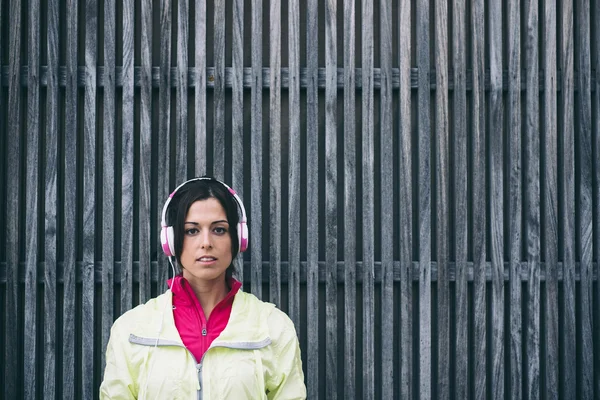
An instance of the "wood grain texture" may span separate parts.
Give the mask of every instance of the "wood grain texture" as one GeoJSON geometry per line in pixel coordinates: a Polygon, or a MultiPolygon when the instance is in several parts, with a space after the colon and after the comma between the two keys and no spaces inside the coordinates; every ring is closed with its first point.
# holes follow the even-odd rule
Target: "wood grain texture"
{"type": "Polygon", "coordinates": [[[374,176],[375,172],[374,147],[374,97],[373,78],[374,56],[374,34],[373,29],[374,13],[373,4],[369,2],[362,2],[362,66],[363,70],[362,79],[362,182],[363,189],[362,214],[363,238],[363,283],[362,287],[363,309],[363,343],[362,399],[373,399],[375,390],[374,385],[375,363],[374,344],[375,340],[374,311],[374,246],[374,176]]]}
{"type": "Polygon", "coordinates": [[[300,267],[301,201],[302,191],[301,168],[302,164],[301,153],[300,110],[301,109],[300,92],[300,0],[290,0],[288,7],[288,47],[290,76],[289,99],[289,148],[288,171],[289,175],[288,186],[288,258],[289,262],[288,299],[288,312],[300,337],[300,267]]]}
{"type": "Polygon", "coordinates": [[[593,177],[591,95],[590,13],[590,2],[579,0],[576,5],[577,13],[577,61],[576,68],[578,72],[577,89],[577,101],[579,112],[575,120],[578,139],[577,159],[579,160],[579,170],[577,174],[579,178],[578,198],[579,210],[577,218],[579,219],[579,242],[580,272],[581,336],[580,340],[581,350],[581,381],[578,395],[582,398],[594,398],[594,365],[593,352],[594,348],[593,337],[593,289],[592,272],[593,250],[592,236],[593,228],[593,177]]]}
{"type": "Polygon", "coordinates": [[[356,396],[356,377],[357,373],[356,358],[357,331],[356,310],[357,305],[356,292],[356,250],[357,240],[356,236],[357,228],[357,193],[356,120],[356,94],[355,90],[356,36],[356,4],[354,0],[344,2],[344,17],[343,60],[345,73],[344,78],[344,150],[343,154],[344,164],[344,228],[344,278],[345,282],[344,295],[344,399],[355,400],[356,396]]]}
{"type": "Polygon", "coordinates": [[[45,141],[44,190],[44,277],[44,340],[43,344],[44,354],[43,383],[42,392],[46,398],[56,399],[56,362],[57,326],[56,320],[57,310],[57,291],[56,278],[57,256],[57,218],[59,204],[57,200],[58,160],[58,152],[59,136],[58,127],[59,105],[58,91],[59,39],[59,5],[57,0],[48,1],[47,18],[47,56],[49,71],[49,77],[46,101],[46,113],[47,117],[45,141]]]}
{"type": "Polygon", "coordinates": [[[281,194],[282,190],[281,185],[282,180],[281,171],[282,136],[281,125],[281,91],[280,87],[281,71],[281,1],[273,0],[270,4],[270,25],[269,34],[270,46],[269,53],[270,59],[271,79],[269,94],[269,215],[270,228],[269,247],[269,258],[271,262],[270,275],[270,294],[269,301],[281,307],[281,227],[282,217],[281,194]]]}
{"type": "MultiPolygon", "coordinates": [[[[24,328],[23,335],[24,357],[23,372],[24,376],[23,389],[25,398],[36,398],[38,389],[36,361],[37,343],[37,329],[43,329],[37,318],[38,299],[37,282],[38,277],[37,264],[40,257],[38,253],[39,233],[39,215],[40,203],[38,198],[40,166],[38,162],[30,162],[26,164],[25,225],[27,227],[25,235],[25,293],[29,294],[24,301],[24,328]]],[[[25,151],[36,159],[40,159],[40,145],[41,139],[39,69],[40,57],[40,4],[38,0],[34,0],[29,3],[28,11],[27,56],[29,65],[28,74],[26,136],[25,151]]]]}
{"type": "Polygon", "coordinates": [[[412,270],[411,266],[413,241],[412,204],[413,193],[412,180],[411,97],[410,71],[411,61],[411,12],[411,0],[401,0],[399,4],[399,38],[398,43],[400,79],[399,107],[398,111],[399,119],[399,211],[399,240],[400,250],[399,254],[400,262],[400,346],[400,397],[405,398],[413,398],[413,379],[412,316],[413,312],[412,303],[412,270]]]}
{"type": "Polygon", "coordinates": [[[545,338],[546,356],[542,361],[545,366],[545,380],[546,384],[545,393],[539,393],[549,399],[558,399],[559,393],[559,343],[558,262],[559,236],[558,215],[558,167],[557,146],[558,142],[557,131],[558,127],[557,112],[557,71],[556,2],[552,1],[544,8],[543,39],[545,44],[543,57],[544,81],[543,129],[544,137],[543,157],[545,161],[543,168],[544,174],[543,179],[545,183],[543,197],[544,206],[542,224],[545,235],[543,252],[546,269],[546,300],[545,304],[546,330],[545,338]]]}
{"type": "MultiPolygon", "coordinates": [[[[171,76],[169,72],[171,61],[172,7],[171,0],[161,0],[160,5],[160,68],[158,118],[159,131],[157,142],[158,146],[157,157],[157,201],[159,205],[156,210],[156,220],[161,222],[162,216],[162,209],[171,188],[169,176],[170,154],[171,120],[170,116],[171,112],[171,76]]],[[[156,273],[158,285],[157,293],[161,293],[166,281],[168,271],[170,266],[163,255],[162,251],[159,251],[158,260],[159,261],[156,273]]],[[[161,232],[157,232],[159,236],[161,232]]]]}
{"type": "Polygon", "coordinates": [[[562,310],[563,320],[560,328],[563,332],[562,353],[564,364],[564,369],[561,374],[561,383],[563,391],[560,395],[564,398],[574,398],[576,391],[576,357],[572,357],[576,352],[576,311],[575,278],[575,149],[574,112],[574,45],[573,22],[573,0],[564,0],[561,8],[559,63],[562,76],[560,91],[561,97],[559,113],[562,124],[559,128],[559,134],[563,168],[560,180],[562,197],[560,215],[563,234],[562,246],[563,262],[563,299],[562,310]]]}
{"type": "MultiPolygon", "coordinates": [[[[177,3],[177,36],[176,43],[177,65],[177,80],[179,84],[176,89],[175,126],[175,177],[177,186],[190,178],[187,171],[188,145],[187,141],[188,133],[188,64],[189,57],[188,52],[189,28],[189,0],[179,0],[177,3]]],[[[215,37],[215,46],[218,40],[217,35],[215,37]]],[[[218,92],[218,86],[215,86],[215,92],[218,92]]],[[[216,178],[223,179],[222,175],[216,178]]],[[[216,2],[221,5],[224,2],[216,2]]],[[[216,24],[218,26],[225,24],[216,24]]]]}
{"type": "Polygon", "coordinates": [[[263,140],[262,132],[263,126],[262,99],[262,76],[261,72],[262,60],[262,32],[263,20],[261,2],[257,0],[253,0],[251,9],[252,17],[251,29],[252,41],[251,52],[252,72],[253,82],[251,90],[251,182],[250,204],[251,203],[249,229],[251,252],[251,290],[258,298],[262,298],[262,271],[260,267],[262,260],[262,181],[263,167],[262,160],[263,150],[262,146],[263,140]]]}
{"type": "MultiPolygon", "coordinates": [[[[231,98],[232,98],[232,113],[231,117],[232,125],[231,137],[232,165],[232,174],[231,183],[239,196],[243,199],[244,179],[244,100],[243,77],[244,49],[244,4],[243,0],[235,0],[233,3],[233,23],[232,56],[233,72],[231,98]]],[[[237,274],[237,279],[244,283],[243,272],[243,266],[244,258],[242,253],[235,261],[235,266],[237,274]]],[[[198,87],[195,92],[198,93],[198,87]]]]}
{"type": "Polygon", "coordinates": [[[66,56],[67,82],[65,90],[64,157],[61,161],[64,174],[64,204],[63,208],[64,224],[61,232],[64,236],[63,247],[64,267],[63,278],[63,315],[62,338],[63,342],[62,355],[62,393],[65,398],[74,398],[78,395],[75,391],[76,376],[75,369],[75,337],[76,323],[75,319],[76,299],[76,248],[82,237],[76,229],[78,197],[77,178],[77,170],[81,165],[81,157],[77,156],[81,144],[77,134],[78,113],[77,78],[77,40],[79,29],[77,22],[78,4],[77,0],[69,0],[67,4],[66,27],[66,56]]]}
{"type": "Polygon", "coordinates": [[[525,5],[525,59],[527,90],[525,94],[525,159],[525,178],[526,186],[524,196],[525,220],[525,254],[528,265],[528,285],[526,349],[526,389],[528,398],[538,398],[540,394],[540,325],[539,321],[540,305],[540,186],[539,154],[540,148],[539,131],[539,93],[535,90],[530,90],[539,86],[538,61],[538,0],[528,0],[525,5]]]}
{"type": "Polygon", "coordinates": [[[337,400],[337,381],[338,377],[337,356],[337,267],[336,269],[338,236],[337,206],[337,89],[336,81],[337,77],[337,1],[329,0],[325,4],[325,55],[326,77],[325,100],[325,224],[326,292],[325,296],[326,332],[326,361],[325,365],[326,377],[326,389],[325,396],[329,399],[337,400]]]}
{"type": "Polygon", "coordinates": [[[94,2],[88,1],[84,10],[85,20],[85,54],[86,82],[84,94],[83,163],[83,218],[82,247],[83,255],[82,280],[81,331],[81,369],[82,378],[81,389],[83,398],[90,399],[94,397],[94,330],[95,322],[94,303],[95,295],[94,274],[96,230],[96,187],[97,121],[96,113],[97,107],[96,69],[97,59],[98,5],[94,2]]]}
{"type": "Polygon", "coordinates": [[[214,1],[214,25],[213,29],[214,35],[214,53],[213,55],[215,68],[213,76],[214,88],[213,151],[213,175],[218,179],[224,179],[225,175],[225,51],[226,47],[225,42],[225,30],[226,26],[225,15],[225,1],[214,1]]]}
{"type": "MultiPolygon", "coordinates": [[[[195,102],[194,106],[195,126],[194,138],[195,158],[195,176],[200,177],[207,173],[207,130],[206,111],[207,107],[206,90],[207,83],[206,64],[206,32],[207,28],[206,13],[206,0],[199,0],[195,2],[195,62],[196,82],[194,94],[194,98],[195,102]]],[[[238,38],[239,30],[239,15],[234,12],[234,50],[233,55],[234,69],[239,69],[239,42],[235,42],[238,38]]],[[[234,108],[239,95],[239,89],[234,88],[233,92],[234,98],[234,108]]],[[[234,112],[234,127],[238,118],[234,112]]],[[[232,182],[237,190],[241,187],[232,182]]],[[[234,5],[238,5],[239,1],[236,0],[234,5]]]]}
{"type": "Polygon", "coordinates": [[[388,2],[381,2],[379,11],[380,19],[380,57],[381,79],[380,100],[380,151],[381,157],[379,170],[381,182],[380,196],[381,206],[381,254],[382,276],[381,309],[381,398],[394,398],[394,370],[393,361],[394,321],[393,264],[394,252],[394,196],[393,187],[394,183],[393,144],[393,134],[392,79],[392,4],[388,2]]]}
{"type": "Polygon", "coordinates": [[[503,62],[502,56],[503,44],[502,29],[503,11],[501,2],[490,3],[488,31],[490,40],[490,82],[491,90],[489,98],[489,147],[490,159],[488,163],[490,170],[490,199],[491,209],[490,221],[491,263],[492,269],[491,350],[491,385],[492,397],[498,399],[505,398],[505,348],[504,311],[505,307],[504,296],[504,191],[504,131],[503,84],[502,80],[503,62]]]}
{"type": "MultiPolygon", "coordinates": [[[[600,81],[600,30],[596,28],[591,39],[592,45],[592,49],[595,53],[595,57],[592,61],[592,81],[596,83],[592,85],[592,90],[597,94],[592,99],[592,118],[593,124],[592,139],[594,147],[593,183],[594,181],[593,205],[600,205],[600,128],[599,124],[600,108],[600,81]]],[[[600,320],[599,310],[596,306],[596,316],[594,323],[596,333],[594,337],[596,366],[598,366],[600,361],[600,330],[596,321],[600,320]]],[[[596,367],[594,372],[594,390],[596,396],[600,396],[600,367],[596,367]]],[[[595,2],[591,13],[592,21],[600,21],[600,2],[595,2]]],[[[593,235],[593,247],[596,254],[600,254],[600,234],[597,229],[593,235]]],[[[594,226],[600,229],[600,213],[597,209],[594,214],[594,226]]],[[[596,298],[600,300],[600,285],[596,284],[596,298]]],[[[596,266],[599,265],[597,256],[596,266]]],[[[595,279],[598,280],[598,274],[595,279]]],[[[600,270],[597,266],[597,271],[600,270]]]]}
{"type": "Polygon", "coordinates": [[[102,137],[102,165],[99,175],[102,180],[102,188],[99,194],[102,200],[99,206],[102,218],[101,227],[102,288],[101,341],[102,354],[101,361],[101,371],[106,364],[105,353],[110,335],[110,329],[113,323],[114,293],[115,229],[115,185],[116,117],[116,99],[115,76],[116,54],[115,46],[116,30],[116,5],[114,0],[105,0],[104,5],[104,62],[105,66],[103,98],[102,133],[98,132],[98,136],[102,137]]]}
{"type": "Polygon", "coordinates": [[[522,292],[518,277],[520,276],[522,218],[522,206],[521,183],[522,179],[521,128],[521,60],[520,49],[521,45],[520,12],[520,2],[513,0],[509,0],[508,7],[508,22],[514,29],[508,30],[508,67],[509,71],[507,108],[508,114],[507,130],[509,143],[508,148],[508,211],[508,231],[510,291],[510,333],[509,347],[510,379],[510,390],[507,394],[512,398],[523,398],[522,357],[522,314],[521,310],[522,292]]]}
{"type": "MultiPolygon", "coordinates": [[[[319,39],[318,30],[318,0],[308,0],[307,5],[306,40],[307,45],[306,57],[308,80],[306,114],[306,192],[307,232],[318,232],[319,211],[318,202],[319,191],[318,178],[318,137],[319,133],[318,116],[318,48],[310,43],[317,43],[319,39]]],[[[319,234],[313,234],[307,236],[307,365],[306,370],[307,398],[318,398],[320,369],[319,364],[319,307],[318,280],[319,268],[318,264],[319,234]]]]}
{"type": "Polygon", "coordinates": [[[434,11],[435,39],[435,57],[434,62],[436,73],[435,112],[435,149],[436,154],[435,165],[436,214],[437,226],[436,239],[437,245],[436,258],[438,266],[437,305],[437,381],[434,386],[436,391],[436,396],[441,399],[450,399],[450,321],[448,265],[450,259],[449,234],[449,208],[450,204],[449,177],[450,170],[449,157],[449,124],[448,83],[448,4],[446,0],[436,2],[434,11]]]}
{"type": "Polygon", "coordinates": [[[485,55],[484,50],[485,26],[483,1],[478,0],[473,2],[471,12],[472,39],[471,43],[473,76],[473,87],[471,109],[472,116],[471,125],[471,134],[472,186],[472,245],[474,269],[473,292],[474,314],[473,318],[474,324],[473,341],[474,351],[473,355],[474,373],[473,379],[474,389],[474,398],[484,398],[486,394],[487,378],[486,370],[487,366],[486,354],[487,350],[486,335],[486,295],[485,272],[486,248],[486,202],[485,151],[486,147],[485,130],[485,95],[484,88],[485,68],[484,63],[485,55]]]}

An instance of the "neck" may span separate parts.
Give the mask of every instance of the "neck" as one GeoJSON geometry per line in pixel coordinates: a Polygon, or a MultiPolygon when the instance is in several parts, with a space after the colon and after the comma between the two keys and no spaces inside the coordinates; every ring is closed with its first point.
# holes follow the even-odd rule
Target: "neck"
{"type": "Polygon", "coordinates": [[[207,320],[208,319],[212,311],[218,303],[226,297],[230,289],[224,276],[221,278],[210,281],[201,281],[193,279],[184,276],[192,288],[195,294],[198,299],[207,320]]]}

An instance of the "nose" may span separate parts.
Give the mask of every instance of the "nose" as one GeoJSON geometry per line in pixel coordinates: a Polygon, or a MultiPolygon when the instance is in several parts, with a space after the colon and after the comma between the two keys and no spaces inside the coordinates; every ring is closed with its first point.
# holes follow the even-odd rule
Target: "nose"
{"type": "Polygon", "coordinates": [[[202,249],[207,249],[212,248],[212,244],[210,234],[206,229],[200,236],[201,243],[200,244],[202,249]]]}

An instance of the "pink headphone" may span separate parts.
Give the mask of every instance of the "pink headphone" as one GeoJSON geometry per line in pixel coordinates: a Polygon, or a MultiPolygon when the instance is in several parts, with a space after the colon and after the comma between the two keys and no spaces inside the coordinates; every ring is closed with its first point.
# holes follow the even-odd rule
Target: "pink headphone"
{"type": "Polygon", "coordinates": [[[240,221],[237,225],[237,231],[239,243],[239,252],[244,252],[248,247],[248,232],[246,214],[245,209],[241,200],[235,191],[230,187],[224,183],[216,179],[209,177],[201,177],[188,180],[177,187],[169,196],[164,205],[162,213],[161,230],[161,243],[164,253],[169,257],[175,256],[174,243],[174,230],[172,226],[168,226],[166,222],[166,215],[169,203],[178,190],[185,185],[193,181],[204,180],[210,180],[218,182],[226,188],[233,197],[241,212],[240,221]]]}

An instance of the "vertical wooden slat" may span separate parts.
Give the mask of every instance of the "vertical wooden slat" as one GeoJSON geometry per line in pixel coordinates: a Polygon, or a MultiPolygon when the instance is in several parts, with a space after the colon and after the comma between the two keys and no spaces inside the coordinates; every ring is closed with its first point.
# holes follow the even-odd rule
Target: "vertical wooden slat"
{"type": "Polygon", "coordinates": [[[524,196],[526,214],[525,215],[526,255],[528,270],[528,300],[527,304],[528,314],[526,340],[526,388],[528,398],[539,398],[540,353],[539,349],[540,339],[540,325],[539,321],[540,305],[540,193],[539,149],[539,103],[538,28],[538,0],[528,0],[525,5],[526,19],[525,52],[526,86],[525,99],[526,103],[525,140],[525,148],[526,184],[524,196]]]}
{"type": "MultiPolygon", "coordinates": [[[[232,136],[231,140],[232,156],[232,186],[243,200],[244,156],[243,142],[244,136],[243,76],[244,58],[244,0],[235,0],[233,3],[233,19],[232,62],[233,66],[232,87],[232,113],[231,117],[232,121],[232,136]]],[[[243,272],[243,254],[236,259],[235,267],[237,272],[237,278],[244,283],[243,272]]]]}
{"type": "MultiPolygon", "coordinates": [[[[114,260],[115,200],[115,116],[116,111],[115,100],[116,91],[115,87],[116,59],[115,49],[116,29],[116,12],[114,0],[104,0],[104,77],[103,100],[103,131],[102,136],[103,142],[101,178],[103,182],[101,194],[102,198],[101,212],[102,218],[101,238],[102,242],[102,310],[101,348],[106,350],[113,320],[113,288],[114,260]]],[[[105,363],[105,352],[101,351],[102,357],[101,367],[103,370],[105,363]]]]}
{"type": "Polygon", "coordinates": [[[399,50],[399,108],[398,112],[399,120],[399,208],[400,230],[399,234],[400,258],[400,344],[400,398],[413,398],[413,378],[412,367],[413,361],[412,338],[412,257],[412,216],[413,208],[412,204],[413,192],[412,186],[411,105],[411,39],[411,0],[401,0],[399,4],[399,36],[398,40],[399,50]]]}
{"type": "Polygon", "coordinates": [[[307,398],[318,398],[319,378],[319,336],[318,253],[319,247],[318,222],[319,218],[318,205],[319,192],[318,187],[318,91],[318,47],[313,45],[318,42],[318,0],[309,0],[307,6],[306,44],[307,70],[307,86],[306,159],[306,198],[307,217],[306,230],[315,234],[307,235],[307,347],[307,398]]]}
{"type": "MultiPolygon", "coordinates": [[[[138,252],[140,260],[139,273],[140,286],[138,303],[143,303],[151,297],[151,256],[159,244],[151,242],[151,227],[153,227],[151,210],[152,142],[152,55],[153,27],[152,23],[153,5],[152,0],[144,0],[142,4],[140,21],[141,27],[141,68],[140,81],[141,85],[140,94],[140,139],[139,200],[139,237],[138,252]]],[[[131,285],[131,276],[121,275],[122,290],[121,295],[123,311],[133,306],[132,300],[127,293],[131,285]]],[[[161,198],[160,196],[155,208],[162,210],[161,198]]]]}
{"type": "MultiPolygon", "coordinates": [[[[134,0],[124,0],[123,5],[123,37],[122,58],[123,68],[122,105],[121,160],[121,211],[120,215],[121,245],[121,312],[132,307],[132,296],[133,254],[134,248],[133,239],[134,223],[133,219],[134,207],[138,207],[140,219],[138,240],[140,296],[145,300],[148,289],[147,278],[150,266],[149,220],[150,212],[150,201],[149,196],[151,159],[149,110],[144,110],[143,107],[149,107],[149,97],[145,87],[141,89],[140,94],[144,99],[140,111],[143,116],[140,125],[139,141],[140,147],[138,183],[139,203],[134,206],[134,184],[135,180],[134,165],[136,157],[134,155],[134,49],[134,0]]],[[[143,42],[147,37],[143,33],[141,38],[142,47],[147,44],[143,42]]],[[[146,53],[143,58],[148,57],[149,49],[141,49],[142,53],[146,53]]]]}
{"type": "Polygon", "coordinates": [[[263,24],[262,7],[262,2],[258,0],[252,0],[252,22],[251,26],[252,34],[252,43],[251,47],[252,57],[251,74],[252,78],[251,89],[251,199],[250,235],[251,251],[251,290],[258,298],[262,298],[262,201],[262,172],[263,168],[262,157],[262,83],[262,28],[263,24]]]}
{"type": "Polygon", "coordinates": [[[40,137],[40,64],[40,23],[39,0],[32,0],[28,5],[28,59],[27,94],[26,153],[37,161],[27,163],[26,176],[25,223],[27,227],[25,237],[25,271],[24,332],[24,398],[35,398],[37,390],[37,380],[36,355],[38,346],[37,339],[37,330],[39,326],[37,318],[37,277],[39,222],[38,214],[39,206],[38,197],[40,164],[37,160],[41,160],[39,151],[40,137]]]}
{"type": "MultiPolygon", "coordinates": [[[[6,324],[4,353],[5,367],[5,386],[3,390],[5,398],[16,398],[19,390],[18,383],[22,376],[18,366],[18,330],[13,328],[21,323],[22,314],[17,312],[18,302],[18,273],[19,269],[20,225],[19,217],[21,206],[20,190],[22,173],[20,168],[21,134],[7,135],[7,170],[12,172],[7,177],[7,186],[12,194],[7,199],[6,219],[7,223],[6,246],[7,274],[7,289],[5,319],[13,323],[6,324]]],[[[21,30],[22,26],[21,13],[21,0],[10,1],[9,17],[11,21],[9,35],[9,67],[8,110],[7,115],[8,121],[7,132],[21,132],[21,94],[20,75],[21,53],[21,30]]]]}
{"type": "Polygon", "coordinates": [[[96,228],[96,156],[97,152],[96,113],[97,79],[96,75],[97,55],[97,32],[98,6],[95,2],[87,1],[85,12],[85,77],[84,110],[83,167],[83,248],[82,295],[81,316],[81,350],[82,398],[91,399],[94,395],[93,381],[94,375],[94,308],[95,286],[94,275],[96,228]]]}
{"type": "Polygon", "coordinates": [[[381,153],[380,169],[381,179],[381,252],[382,274],[381,309],[382,328],[381,333],[381,381],[382,387],[381,394],[382,398],[394,398],[393,337],[393,323],[394,319],[393,306],[394,297],[393,292],[394,223],[393,160],[393,127],[392,92],[392,2],[380,2],[380,69],[381,73],[380,100],[380,111],[381,133],[380,139],[381,153]]]}
{"type": "Polygon", "coordinates": [[[65,100],[64,153],[63,167],[64,171],[64,204],[63,211],[64,225],[61,232],[64,238],[63,243],[64,269],[63,276],[63,317],[62,338],[63,344],[62,361],[62,393],[64,398],[74,398],[79,394],[75,392],[75,324],[76,278],[76,251],[79,235],[76,231],[77,209],[77,168],[82,165],[78,155],[79,142],[77,132],[77,111],[78,107],[77,84],[77,49],[78,27],[77,23],[78,9],[78,1],[71,0],[67,2],[66,13],[66,77],[65,100]]]}
{"type": "Polygon", "coordinates": [[[454,159],[454,174],[455,224],[453,232],[456,239],[455,246],[456,270],[456,301],[455,305],[456,321],[456,375],[455,380],[456,398],[467,398],[468,392],[468,297],[467,274],[467,240],[468,236],[467,211],[468,207],[467,196],[467,169],[466,82],[466,8],[464,0],[455,0],[453,10],[453,51],[454,83],[453,104],[454,102],[453,119],[454,143],[453,147],[454,159]]]}
{"type": "Polygon", "coordinates": [[[545,311],[546,321],[546,335],[545,339],[546,357],[542,360],[545,365],[545,377],[546,383],[545,392],[540,395],[550,399],[558,399],[559,393],[559,375],[558,286],[558,216],[557,203],[558,199],[557,116],[557,106],[556,11],[556,0],[547,0],[544,9],[544,37],[545,48],[543,61],[544,79],[544,112],[543,116],[544,126],[542,130],[545,142],[544,151],[545,165],[543,166],[545,187],[544,198],[543,228],[545,233],[544,259],[546,267],[546,307],[545,311]]]}
{"type": "Polygon", "coordinates": [[[563,237],[562,243],[563,265],[563,299],[562,310],[563,320],[561,326],[563,333],[562,354],[564,369],[561,373],[561,384],[564,391],[560,394],[564,398],[574,398],[576,391],[576,352],[575,259],[575,158],[574,115],[574,65],[573,18],[573,0],[563,0],[561,9],[560,54],[559,60],[562,77],[560,91],[562,99],[559,110],[562,122],[559,133],[561,151],[563,158],[562,162],[563,168],[561,177],[562,195],[562,208],[560,217],[562,221],[563,237]]]}
{"type": "Polygon", "coordinates": [[[356,102],[355,49],[356,42],[355,25],[355,0],[344,1],[344,142],[344,284],[344,322],[345,326],[344,357],[344,399],[355,400],[356,383],[356,328],[356,231],[357,218],[356,201],[356,102]]]}
{"type": "Polygon", "coordinates": [[[486,393],[486,275],[486,222],[485,135],[485,106],[484,33],[484,4],[482,0],[472,2],[471,16],[472,34],[472,66],[473,72],[471,148],[472,154],[472,199],[473,231],[472,241],[473,261],[474,331],[472,336],[474,351],[473,357],[474,371],[473,381],[474,387],[474,398],[484,398],[486,393]]]}
{"type": "MultiPolygon", "coordinates": [[[[177,5],[178,14],[177,19],[177,87],[176,91],[177,101],[175,110],[176,116],[176,130],[175,134],[176,146],[175,156],[176,162],[175,172],[176,182],[176,186],[188,179],[187,170],[187,155],[188,115],[187,111],[188,105],[188,48],[189,26],[189,0],[178,0],[177,5]]],[[[225,25],[217,20],[217,25],[225,25]]]]}
{"type": "Polygon", "coordinates": [[[269,118],[269,192],[270,250],[269,254],[270,266],[270,294],[269,301],[281,307],[281,182],[281,54],[281,1],[273,0],[270,3],[270,27],[269,31],[270,49],[270,75],[269,98],[270,109],[269,118]]]}
{"type": "Polygon", "coordinates": [[[522,322],[521,303],[522,299],[520,266],[521,256],[522,201],[521,194],[521,88],[521,61],[520,2],[516,0],[509,0],[508,7],[508,26],[513,28],[508,30],[508,96],[507,109],[508,113],[507,136],[509,141],[508,152],[509,178],[508,222],[509,270],[510,300],[510,355],[509,359],[510,377],[510,388],[509,397],[514,398],[522,398],[522,322]]]}
{"type": "Polygon", "coordinates": [[[437,390],[437,397],[441,399],[448,399],[450,395],[449,391],[450,357],[449,286],[448,272],[449,250],[449,147],[448,92],[448,15],[448,5],[446,0],[436,1],[435,14],[435,66],[436,74],[435,115],[436,157],[436,178],[435,183],[437,195],[437,230],[436,234],[438,274],[437,278],[438,298],[437,304],[438,336],[438,371],[436,384],[437,390]]]}
{"type": "Polygon", "coordinates": [[[59,48],[58,27],[59,3],[55,0],[48,1],[47,18],[48,29],[47,40],[48,82],[46,109],[47,121],[45,151],[45,189],[44,193],[45,207],[44,260],[45,258],[44,277],[44,365],[43,393],[46,398],[52,399],[56,398],[56,347],[57,341],[56,330],[57,326],[56,317],[57,292],[56,287],[57,235],[57,206],[58,150],[58,117],[59,113],[58,94],[58,69],[59,63],[58,54],[59,48]]]}
{"type": "Polygon", "coordinates": [[[288,187],[288,243],[289,259],[288,304],[289,314],[298,332],[300,332],[300,228],[301,186],[301,161],[300,102],[300,0],[290,0],[288,7],[288,37],[289,71],[289,153],[288,170],[289,174],[288,187]]]}
{"type": "Polygon", "coordinates": [[[430,130],[430,89],[429,70],[430,66],[429,19],[429,0],[422,0],[418,5],[416,12],[416,40],[418,75],[418,143],[417,147],[419,171],[418,176],[419,188],[418,192],[419,276],[419,377],[418,377],[420,396],[430,399],[432,386],[431,375],[432,370],[431,363],[431,188],[430,181],[431,177],[430,130]]]}
{"type": "MultiPolygon", "coordinates": [[[[206,137],[207,133],[206,118],[206,79],[206,0],[198,0],[195,4],[195,67],[196,71],[195,104],[195,176],[199,177],[205,175],[207,171],[207,160],[206,137]]],[[[234,12],[234,20],[236,23],[234,26],[234,32],[238,32],[238,25],[237,21],[241,15],[234,12]]],[[[237,67],[238,50],[234,50],[234,63],[237,67]]],[[[240,82],[234,81],[234,98],[237,98],[236,85],[240,82]]],[[[239,184],[236,188],[235,182],[232,182],[237,191],[240,187],[239,184]]],[[[234,49],[238,49],[238,46],[234,45],[234,49]]],[[[236,122],[235,111],[233,117],[236,122]]],[[[235,5],[237,5],[239,0],[236,0],[235,5]]],[[[233,154],[239,154],[235,151],[233,154]]],[[[235,34],[233,39],[236,40],[235,34]]]]}
{"type": "Polygon", "coordinates": [[[503,180],[504,162],[504,145],[503,134],[504,130],[503,117],[503,68],[502,53],[503,49],[502,24],[503,19],[501,2],[490,2],[489,21],[490,53],[490,95],[489,99],[490,155],[489,163],[491,176],[490,216],[492,289],[491,332],[491,383],[492,397],[500,399],[505,397],[504,367],[505,359],[504,345],[505,341],[504,320],[504,209],[504,184],[503,180]]]}
{"type": "Polygon", "coordinates": [[[337,247],[337,142],[337,55],[337,5],[335,1],[329,0],[325,3],[325,139],[325,167],[327,171],[325,181],[325,229],[326,233],[325,246],[326,272],[326,295],[325,299],[326,327],[326,398],[335,400],[337,396],[337,247]]]}
{"type": "MultiPolygon", "coordinates": [[[[170,70],[171,60],[171,45],[172,17],[171,0],[162,0],[160,4],[160,53],[159,98],[159,120],[157,162],[158,169],[157,174],[157,213],[156,220],[161,222],[162,214],[162,209],[169,193],[170,136],[171,84],[170,70]]],[[[158,258],[157,275],[157,283],[159,294],[165,286],[168,268],[168,264],[163,262],[164,259],[161,251],[158,258]]]]}
{"type": "MultiPolygon", "coordinates": [[[[224,179],[225,153],[225,28],[226,24],[225,17],[225,1],[216,1],[214,5],[214,60],[215,66],[214,71],[214,117],[213,140],[213,175],[219,179],[224,179]]],[[[235,157],[235,152],[232,156],[235,157]]]]}
{"type": "MultiPolygon", "coordinates": [[[[600,202],[600,119],[600,31],[597,24],[592,38],[591,36],[593,55],[595,52],[595,57],[592,61],[592,66],[594,82],[592,89],[595,93],[592,105],[592,122],[595,115],[595,125],[593,121],[592,137],[594,149],[593,182],[594,182],[593,203],[596,207],[594,217],[594,225],[597,229],[593,235],[593,247],[596,254],[600,256],[600,210],[598,210],[600,202]]],[[[596,366],[600,365],[600,327],[598,324],[600,317],[596,317],[594,322],[596,334],[594,343],[596,346],[594,354],[597,361],[596,366]]],[[[600,299],[600,264],[600,260],[597,255],[596,259],[596,298],[600,299]]],[[[596,367],[594,373],[594,380],[595,384],[594,389],[596,396],[600,396],[600,368],[596,367]]],[[[600,2],[596,1],[592,12],[592,21],[600,21],[600,2]]],[[[596,306],[596,313],[600,313],[600,307],[596,306]]]]}
{"type": "Polygon", "coordinates": [[[579,395],[583,398],[594,398],[593,388],[594,368],[593,360],[594,344],[592,339],[593,331],[593,289],[592,266],[593,257],[592,234],[593,230],[592,177],[592,148],[591,93],[590,26],[590,2],[579,0],[577,4],[577,32],[578,44],[577,48],[578,96],[579,113],[576,119],[576,129],[578,129],[579,147],[577,157],[580,161],[578,174],[580,178],[578,191],[579,197],[579,231],[580,279],[581,307],[580,322],[581,336],[579,340],[581,352],[581,379],[579,395]]]}
{"type": "Polygon", "coordinates": [[[362,186],[363,198],[362,202],[363,248],[363,279],[362,286],[363,308],[363,362],[362,385],[363,391],[362,395],[364,399],[374,399],[374,374],[375,366],[374,343],[375,339],[374,322],[374,222],[374,79],[373,75],[374,69],[374,11],[372,2],[362,2],[362,155],[362,186]]]}

